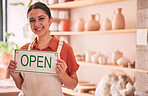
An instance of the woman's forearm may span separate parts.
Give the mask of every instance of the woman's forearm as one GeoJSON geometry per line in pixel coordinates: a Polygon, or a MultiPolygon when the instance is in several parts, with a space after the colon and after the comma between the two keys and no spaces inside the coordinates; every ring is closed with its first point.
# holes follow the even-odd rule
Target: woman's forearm
{"type": "Polygon", "coordinates": [[[18,78],[13,78],[13,80],[14,80],[17,87],[17,88],[21,90],[21,87],[23,82],[23,78],[20,76],[16,77],[18,78]]]}
{"type": "Polygon", "coordinates": [[[61,77],[61,81],[63,82],[64,86],[70,89],[74,89],[77,85],[78,84],[78,80],[76,76],[76,72],[75,74],[73,74],[70,78],[66,73],[65,76],[61,77]]]}

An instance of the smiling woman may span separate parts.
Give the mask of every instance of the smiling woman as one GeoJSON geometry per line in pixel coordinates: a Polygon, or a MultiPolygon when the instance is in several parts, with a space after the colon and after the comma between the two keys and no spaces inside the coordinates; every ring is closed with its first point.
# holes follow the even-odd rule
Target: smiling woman
{"type": "Polygon", "coordinates": [[[64,96],[62,90],[62,84],[64,84],[64,86],[68,88],[73,89],[77,86],[78,82],[78,80],[76,72],[78,70],[79,66],[76,61],[74,53],[72,47],[68,44],[63,41],[57,39],[54,35],[50,35],[49,27],[52,24],[53,18],[51,17],[50,10],[46,5],[40,2],[37,2],[29,7],[27,14],[27,15],[32,32],[38,36],[30,43],[28,43],[21,47],[21,49],[26,50],[33,50],[42,51],[57,52],[58,54],[58,58],[60,59],[54,60],[58,62],[54,65],[56,66],[55,70],[57,73],[57,75],[42,74],[34,73],[14,72],[17,66],[17,62],[12,60],[10,62],[8,68],[8,72],[13,78],[15,82],[17,87],[23,91],[24,95],[25,96],[64,96]]]}

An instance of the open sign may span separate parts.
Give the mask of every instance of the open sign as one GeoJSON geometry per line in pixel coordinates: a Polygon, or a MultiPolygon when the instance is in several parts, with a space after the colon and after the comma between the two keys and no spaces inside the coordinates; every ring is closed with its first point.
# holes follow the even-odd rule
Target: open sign
{"type": "Polygon", "coordinates": [[[56,52],[41,51],[27,50],[21,50],[17,49],[15,50],[14,59],[17,63],[17,69],[16,67],[15,71],[22,72],[31,72],[40,73],[53,74],[57,74],[55,67],[56,69],[56,63],[57,63],[56,59],[58,59],[58,53],[56,52]]]}

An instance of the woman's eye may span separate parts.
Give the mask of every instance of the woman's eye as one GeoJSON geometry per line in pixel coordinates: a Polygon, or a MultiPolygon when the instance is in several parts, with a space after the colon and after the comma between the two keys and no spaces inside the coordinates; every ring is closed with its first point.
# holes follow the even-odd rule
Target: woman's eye
{"type": "Polygon", "coordinates": [[[36,20],[31,20],[28,22],[34,22],[36,20]]]}
{"type": "Polygon", "coordinates": [[[39,20],[43,20],[45,18],[39,18],[39,20]]]}

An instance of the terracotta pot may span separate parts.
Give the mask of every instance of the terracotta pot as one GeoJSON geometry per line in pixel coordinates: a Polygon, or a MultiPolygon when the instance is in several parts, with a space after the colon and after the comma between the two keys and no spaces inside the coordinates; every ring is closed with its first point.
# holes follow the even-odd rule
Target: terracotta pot
{"type": "Polygon", "coordinates": [[[80,19],[76,21],[75,27],[76,31],[84,31],[85,20],[84,22],[83,18],[80,18],[80,19]]]}
{"type": "Polygon", "coordinates": [[[114,29],[124,29],[125,27],[125,21],[124,17],[121,12],[122,10],[122,8],[118,8],[117,11],[117,12],[114,16],[112,23],[113,30],[114,29]]]}
{"type": "Polygon", "coordinates": [[[96,19],[95,21],[95,16],[97,15],[91,15],[91,21],[90,19],[87,23],[86,21],[85,28],[87,31],[96,31],[100,29],[100,24],[99,19],[100,21],[100,16],[101,15],[97,14],[99,18],[98,22],[96,19]]]}
{"type": "Polygon", "coordinates": [[[60,21],[61,31],[70,31],[70,20],[62,20],[60,21]]]}
{"type": "Polygon", "coordinates": [[[102,25],[102,29],[105,30],[111,30],[112,28],[112,24],[109,18],[106,18],[103,23],[102,25]]]}
{"type": "Polygon", "coordinates": [[[9,64],[9,61],[13,59],[13,55],[11,54],[2,53],[2,64],[7,65],[9,64]]]}

